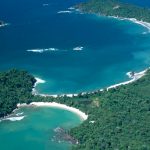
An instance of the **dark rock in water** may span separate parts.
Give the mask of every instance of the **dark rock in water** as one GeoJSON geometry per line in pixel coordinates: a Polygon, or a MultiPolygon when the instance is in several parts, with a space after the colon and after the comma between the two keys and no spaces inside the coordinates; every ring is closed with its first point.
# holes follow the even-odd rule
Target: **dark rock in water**
{"type": "Polygon", "coordinates": [[[136,72],[132,71],[130,73],[131,77],[134,77],[135,73],[136,72]]]}
{"type": "Polygon", "coordinates": [[[54,131],[56,134],[53,138],[53,140],[59,142],[60,143],[61,142],[65,142],[65,141],[70,143],[73,144],[78,144],[78,140],[74,139],[73,137],[69,135],[68,131],[67,131],[64,129],[60,127],[58,127],[54,129],[54,131]]]}

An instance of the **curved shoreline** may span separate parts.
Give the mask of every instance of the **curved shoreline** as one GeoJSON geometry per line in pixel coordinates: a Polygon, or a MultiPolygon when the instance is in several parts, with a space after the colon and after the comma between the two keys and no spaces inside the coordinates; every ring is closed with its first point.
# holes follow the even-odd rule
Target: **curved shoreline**
{"type": "MultiPolygon", "coordinates": [[[[109,89],[116,88],[122,85],[126,85],[134,82],[143,77],[146,73],[148,69],[150,69],[150,68],[149,68],[146,69],[140,72],[134,72],[134,75],[132,76],[129,74],[132,72],[127,72],[126,74],[129,78],[131,80],[129,80],[119,83],[111,85],[108,87],[102,88],[102,89],[89,92],[81,92],[82,95],[87,94],[91,94],[98,91],[103,91],[105,88],[108,92],[109,89]]],[[[63,97],[66,96],[71,98],[75,96],[75,97],[79,95],[77,93],[67,94],[60,94],[62,95],[57,94],[53,95],[54,94],[41,94],[36,91],[36,87],[37,85],[45,83],[47,81],[45,81],[41,79],[36,77],[35,79],[37,80],[33,89],[33,95],[38,95],[44,97],[49,97],[47,96],[55,98],[59,97],[63,97]]]]}
{"type": "Polygon", "coordinates": [[[78,109],[77,109],[73,107],[67,106],[67,105],[54,102],[33,102],[28,105],[26,104],[17,104],[18,109],[20,107],[32,106],[41,107],[50,107],[57,108],[69,111],[75,114],[76,114],[84,121],[88,119],[88,115],[87,115],[83,112],[78,109]]]}
{"type": "Polygon", "coordinates": [[[145,22],[141,20],[142,21],[140,21],[135,18],[126,18],[114,16],[105,16],[108,17],[120,20],[126,20],[132,22],[141,26],[149,30],[147,31],[150,32],[150,23],[149,22],[145,22]]]}
{"type": "MultiPolygon", "coordinates": [[[[21,107],[28,106],[45,107],[52,107],[66,110],[76,114],[84,121],[88,119],[88,115],[76,108],[68,106],[67,105],[54,102],[33,102],[28,105],[26,104],[19,104],[16,106],[21,107]]],[[[131,75],[131,72],[128,72],[127,74],[130,79],[131,77],[131,80],[130,80],[116,84],[110,86],[106,88],[107,92],[109,89],[116,88],[122,85],[126,85],[134,82],[143,77],[146,73],[148,69],[144,69],[146,70],[136,73],[134,71],[134,75],[131,75]]],[[[45,83],[47,81],[41,80],[43,79],[36,78],[37,82],[36,82],[34,87],[33,89],[33,93],[34,95],[38,95],[46,97],[48,96],[56,98],[57,97],[59,96],[57,95],[51,95],[41,94],[37,94],[39,93],[35,90],[36,86],[37,85],[41,83],[45,83]]],[[[63,96],[61,97],[65,96],[70,97],[76,96],[79,94],[64,94],[60,96],[63,96]]],[[[87,92],[82,92],[82,95],[87,94],[87,92]]],[[[88,93],[90,94],[91,93],[91,94],[95,92],[96,91],[88,93]]],[[[103,89],[99,90],[101,91],[105,90],[103,89]]]]}
{"type": "MultiPolygon", "coordinates": [[[[33,102],[29,105],[41,107],[54,107],[62,109],[67,110],[76,114],[82,118],[83,120],[87,120],[88,116],[83,112],[78,109],[74,108],[75,107],[70,107],[64,104],[61,104],[53,102],[33,102]]],[[[134,71],[134,75],[132,77],[129,71],[126,75],[130,78],[130,80],[109,86],[110,87],[102,88],[102,89],[90,92],[82,92],[81,94],[83,95],[88,93],[88,94],[92,93],[91,94],[98,91],[103,91],[105,88],[108,91],[110,89],[116,88],[122,85],[126,85],[134,82],[138,80],[144,76],[149,68],[146,69],[140,72],[136,73],[134,71]]],[[[60,96],[61,97],[68,96],[66,97],[71,97],[78,96],[78,94],[66,94],[58,95],[40,94],[36,91],[36,86],[39,84],[47,82],[39,78],[35,78],[37,81],[34,86],[32,93],[35,95],[39,95],[44,97],[48,97],[47,96],[56,98],[60,96]]],[[[141,21],[136,20],[138,19],[132,18],[124,18],[113,16],[107,16],[105,17],[109,17],[120,20],[127,20],[132,22],[136,24],[138,24],[148,29],[148,34],[150,31],[150,23],[141,21]]]]}

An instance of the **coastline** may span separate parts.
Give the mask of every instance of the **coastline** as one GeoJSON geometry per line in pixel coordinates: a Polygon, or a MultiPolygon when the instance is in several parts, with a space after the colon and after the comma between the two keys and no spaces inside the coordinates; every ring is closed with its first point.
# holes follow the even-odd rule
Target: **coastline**
{"type": "Polygon", "coordinates": [[[136,24],[138,24],[148,29],[148,32],[150,32],[150,23],[149,22],[145,22],[141,20],[142,21],[140,21],[135,18],[126,18],[115,16],[105,16],[108,17],[120,20],[127,20],[132,22],[136,24]]]}
{"type": "MultiPolygon", "coordinates": [[[[78,109],[74,108],[75,107],[70,107],[64,104],[57,103],[53,102],[33,102],[28,105],[26,104],[20,104],[16,105],[19,107],[28,106],[45,107],[53,107],[63,109],[74,113],[78,115],[81,119],[86,120],[87,120],[88,116],[83,112],[78,109]]],[[[81,95],[90,94],[95,93],[93,92],[103,91],[105,89],[108,91],[109,89],[116,88],[122,85],[126,85],[136,81],[142,77],[144,76],[148,69],[145,70],[137,73],[134,73],[134,76],[131,76],[129,71],[127,74],[129,76],[130,80],[116,84],[110,86],[103,89],[98,90],[90,92],[82,92],[81,95]]],[[[67,94],[57,95],[41,94],[36,91],[36,86],[40,84],[45,84],[43,83],[47,82],[41,79],[36,77],[36,82],[33,87],[32,92],[33,95],[37,95],[45,97],[52,97],[56,98],[58,97],[62,97],[66,96],[72,98],[70,97],[78,96],[78,94],[67,94]]],[[[128,20],[132,22],[140,25],[148,29],[149,33],[150,31],[150,23],[145,22],[141,21],[136,20],[138,19],[132,18],[124,18],[112,16],[107,16],[105,17],[109,17],[121,20],[128,20]]],[[[15,121],[20,120],[24,118],[24,116],[14,117],[13,116],[14,120],[10,117],[12,116],[6,116],[6,118],[1,119],[4,120],[8,120],[15,121]]],[[[5,25],[1,25],[0,27],[3,26],[7,25],[6,23],[5,25]]]]}
{"type": "MultiPolygon", "coordinates": [[[[132,77],[130,73],[132,72],[127,72],[126,74],[129,78],[131,80],[129,80],[119,83],[111,85],[105,88],[102,88],[102,89],[89,92],[82,92],[81,95],[90,94],[95,93],[93,92],[104,91],[106,88],[107,92],[109,89],[116,88],[122,85],[126,85],[134,82],[143,77],[146,73],[148,69],[150,69],[150,68],[149,68],[146,69],[140,72],[134,72],[134,74],[132,77]]],[[[78,94],[76,93],[66,94],[56,95],[58,94],[53,95],[49,94],[41,94],[36,91],[36,87],[38,84],[42,84],[46,82],[47,81],[45,81],[41,79],[36,77],[35,79],[37,80],[37,81],[34,86],[33,90],[32,94],[33,92],[33,95],[38,95],[44,97],[54,97],[52,98],[62,97],[66,96],[70,98],[78,96],[78,94]]]]}
{"type": "Polygon", "coordinates": [[[18,108],[23,107],[29,106],[44,107],[50,107],[57,108],[69,111],[76,114],[84,121],[88,119],[88,115],[87,115],[83,112],[78,109],[77,109],[73,107],[67,106],[67,105],[54,102],[33,102],[28,105],[26,104],[17,104],[17,106],[18,108]]]}
{"type": "MultiPolygon", "coordinates": [[[[134,82],[138,80],[144,76],[149,68],[148,68],[142,71],[137,73],[135,72],[133,76],[131,76],[131,72],[127,72],[126,74],[129,78],[130,80],[125,81],[120,83],[118,83],[102,89],[90,92],[82,92],[81,95],[90,94],[100,91],[104,91],[105,88],[107,91],[111,89],[116,88],[120,86],[129,84],[134,82]]],[[[41,107],[45,106],[52,107],[56,107],[58,108],[67,110],[77,114],[78,115],[84,120],[87,120],[88,116],[83,112],[82,112],[78,109],[71,107],[68,106],[64,104],[61,104],[53,102],[33,102],[29,105],[41,107]]],[[[34,86],[33,90],[33,94],[36,95],[42,96],[43,97],[47,97],[47,96],[56,98],[58,97],[62,97],[66,96],[72,98],[70,97],[78,96],[78,94],[67,94],[57,95],[41,94],[36,91],[36,86],[39,84],[47,82],[39,78],[35,78],[37,81],[34,86]]],[[[113,16],[107,16],[105,17],[109,17],[120,20],[127,20],[132,22],[136,24],[138,24],[144,27],[149,30],[148,31],[149,34],[150,32],[150,23],[142,21],[140,21],[134,18],[124,18],[113,16]]],[[[147,32],[143,32],[143,34],[146,34],[147,32]]]]}
{"type": "Polygon", "coordinates": [[[130,78],[132,79],[130,80],[116,84],[112,85],[108,87],[107,88],[107,92],[109,89],[116,88],[122,85],[126,85],[134,82],[138,80],[144,76],[148,70],[149,69],[144,69],[146,70],[136,73],[135,72],[133,76],[132,77],[131,72],[127,72],[126,75],[130,78]]]}

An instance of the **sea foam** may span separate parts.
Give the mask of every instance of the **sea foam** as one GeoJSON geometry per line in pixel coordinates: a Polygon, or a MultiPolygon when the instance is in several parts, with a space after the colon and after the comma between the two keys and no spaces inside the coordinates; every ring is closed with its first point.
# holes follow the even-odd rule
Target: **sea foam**
{"type": "Polygon", "coordinates": [[[84,47],[80,46],[82,47],[76,47],[72,49],[75,51],[79,51],[83,50],[84,47]]]}
{"type": "Polygon", "coordinates": [[[43,6],[49,6],[49,4],[43,4],[43,6]]]}
{"type": "Polygon", "coordinates": [[[19,121],[23,119],[24,119],[25,116],[21,116],[17,117],[9,117],[1,120],[1,121],[5,120],[14,121],[19,121]]]}
{"type": "Polygon", "coordinates": [[[17,113],[16,116],[20,116],[23,115],[23,112],[19,113],[17,113]]]}
{"type": "Polygon", "coordinates": [[[30,52],[41,53],[49,51],[58,51],[58,49],[56,48],[45,48],[43,49],[30,49],[26,51],[30,52]]]}
{"type": "Polygon", "coordinates": [[[68,13],[72,13],[72,11],[68,10],[64,10],[66,11],[59,11],[56,13],[61,14],[68,13]]]}

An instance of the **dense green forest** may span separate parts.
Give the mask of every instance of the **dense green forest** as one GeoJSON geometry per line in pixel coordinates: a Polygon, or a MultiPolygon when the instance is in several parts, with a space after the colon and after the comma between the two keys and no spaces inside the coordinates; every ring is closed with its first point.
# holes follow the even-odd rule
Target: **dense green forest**
{"type": "Polygon", "coordinates": [[[109,91],[100,92],[93,94],[89,95],[88,99],[92,101],[87,111],[90,117],[84,123],[77,127],[71,130],[71,135],[78,139],[81,144],[73,148],[76,150],[115,150],[113,149],[120,150],[150,150],[150,71],[148,71],[146,76],[135,82],[134,83],[118,87],[119,88],[109,90],[109,91]],[[94,121],[94,123],[90,123],[90,121],[94,121]]]}
{"type": "Polygon", "coordinates": [[[31,91],[33,86],[36,80],[30,75],[27,72],[15,70],[11,70],[11,71],[0,73],[0,110],[1,116],[11,112],[15,108],[18,102],[24,102],[29,103],[33,101],[57,102],[78,108],[87,113],[89,117],[79,126],[70,130],[69,132],[71,136],[72,136],[79,141],[79,144],[73,146],[73,150],[150,150],[150,69],[146,74],[146,75],[137,81],[133,83],[126,85],[118,87],[114,89],[93,92],[94,93],[80,94],[72,98],[66,97],[67,96],[61,97],[61,96],[56,98],[50,97],[33,96],[31,91]]]}
{"type": "Polygon", "coordinates": [[[32,90],[33,86],[36,81],[33,76],[29,75],[26,71],[19,71],[15,69],[5,72],[1,72],[0,75],[0,117],[2,117],[6,116],[6,115],[11,113],[16,107],[17,103],[24,103],[22,102],[28,103],[30,102],[32,95],[32,90]]]}
{"type": "Polygon", "coordinates": [[[113,16],[125,18],[135,18],[140,21],[150,22],[150,9],[148,8],[143,8],[138,6],[125,3],[121,2],[118,0],[90,0],[87,2],[85,2],[78,5],[75,7],[77,8],[81,11],[87,13],[92,13],[107,16],[113,16]]]}

